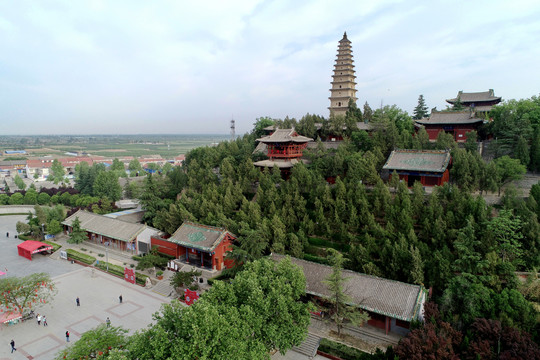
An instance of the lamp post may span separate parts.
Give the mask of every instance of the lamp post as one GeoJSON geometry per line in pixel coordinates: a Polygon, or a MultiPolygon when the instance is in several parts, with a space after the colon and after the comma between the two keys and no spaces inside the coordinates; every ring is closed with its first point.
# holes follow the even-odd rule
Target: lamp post
{"type": "Polygon", "coordinates": [[[105,250],[106,252],[106,262],[107,266],[106,264],[107,271],[107,273],[109,269],[108,266],[109,262],[108,264],[108,249],[107,246],[105,250]]]}
{"type": "Polygon", "coordinates": [[[41,224],[42,230],[42,237],[44,241],[45,239],[44,224],[41,224]]]}

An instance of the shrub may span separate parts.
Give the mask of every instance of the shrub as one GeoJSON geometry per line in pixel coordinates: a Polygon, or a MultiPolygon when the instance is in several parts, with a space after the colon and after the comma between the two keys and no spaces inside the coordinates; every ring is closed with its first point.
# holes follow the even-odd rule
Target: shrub
{"type": "MultiPolygon", "coordinates": [[[[107,271],[107,264],[108,266],[108,273],[122,277],[124,277],[124,268],[121,266],[116,265],[109,263],[100,261],[99,263],[94,266],[102,270],[107,271]]],[[[144,285],[148,276],[139,273],[135,273],[136,277],[136,283],[139,284],[144,285]]]]}
{"type": "Polygon", "coordinates": [[[162,257],[158,255],[149,254],[141,259],[137,265],[136,269],[138,270],[142,270],[153,267],[164,268],[167,264],[169,260],[169,259],[162,257]]]}
{"type": "Polygon", "coordinates": [[[305,260],[327,265],[329,264],[327,259],[325,258],[309,254],[304,254],[303,259],[305,260]]]}
{"type": "MultiPolygon", "coordinates": [[[[357,360],[380,359],[385,359],[388,357],[379,350],[373,355],[369,354],[357,349],[347,346],[343,344],[332,341],[322,337],[318,350],[323,352],[340,358],[344,360],[357,360]]],[[[390,346],[388,352],[389,359],[393,359],[393,351],[390,346]]]]}
{"type": "Polygon", "coordinates": [[[53,247],[53,252],[55,252],[63,246],[54,242],[48,241],[42,241],[42,242],[47,244],[53,247]]]}
{"type": "Polygon", "coordinates": [[[93,264],[96,260],[96,258],[79,252],[72,249],[68,249],[66,250],[68,257],[69,258],[82,262],[89,265],[93,264]]]}

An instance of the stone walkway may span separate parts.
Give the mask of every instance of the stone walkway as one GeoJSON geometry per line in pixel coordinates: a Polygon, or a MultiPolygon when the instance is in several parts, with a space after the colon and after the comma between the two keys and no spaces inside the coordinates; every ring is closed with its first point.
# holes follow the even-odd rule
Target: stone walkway
{"type": "Polygon", "coordinates": [[[83,267],[75,264],[76,270],[53,278],[57,288],[58,292],[53,301],[35,310],[36,314],[39,313],[47,317],[48,327],[38,326],[35,319],[9,326],[0,326],[0,337],[2,341],[0,348],[0,360],[9,359],[41,359],[46,360],[53,359],[58,351],[67,345],[64,335],[67,329],[70,333],[70,342],[77,341],[84,332],[104,323],[108,316],[114,326],[121,325],[132,333],[136,330],[144,328],[152,322],[152,314],[158,311],[163,303],[169,302],[170,299],[154,293],[142,287],[128,283],[121,279],[99,271],[92,272],[90,268],[83,267]],[[10,339],[15,339],[17,351],[11,355],[9,344],[10,339]],[[81,306],[76,306],[75,300],[79,296],[81,306]],[[119,295],[123,295],[123,303],[119,304],[119,295]]]}

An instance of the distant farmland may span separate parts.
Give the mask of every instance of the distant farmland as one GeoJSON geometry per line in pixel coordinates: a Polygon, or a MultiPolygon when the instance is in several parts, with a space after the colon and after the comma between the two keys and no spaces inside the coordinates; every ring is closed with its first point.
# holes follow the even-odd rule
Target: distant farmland
{"type": "Polygon", "coordinates": [[[28,152],[27,156],[62,155],[67,152],[85,152],[92,155],[98,155],[108,157],[153,155],[158,154],[165,158],[172,158],[181,154],[185,154],[190,150],[197,147],[206,146],[229,140],[231,136],[225,135],[119,135],[115,136],[109,135],[96,135],[94,136],[79,136],[21,137],[3,137],[0,150],[24,149],[28,152]]]}

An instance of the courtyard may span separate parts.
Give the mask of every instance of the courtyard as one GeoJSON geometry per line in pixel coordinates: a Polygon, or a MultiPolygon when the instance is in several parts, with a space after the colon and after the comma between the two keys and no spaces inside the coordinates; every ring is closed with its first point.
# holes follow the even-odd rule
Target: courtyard
{"type": "Polygon", "coordinates": [[[121,326],[133,332],[138,329],[144,328],[152,322],[152,314],[159,310],[162,304],[170,301],[170,298],[163,297],[142,287],[128,283],[122,279],[105,273],[78,265],[58,258],[35,254],[32,261],[18,255],[16,246],[21,241],[14,238],[16,221],[25,221],[26,216],[0,216],[0,269],[7,272],[6,276],[22,277],[35,272],[45,272],[50,274],[56,285],[58,292],[51,302],[35,309],[35,313],[47,316],[48,327],[38,326],[35,319],[12,325],[0,325],[0,360],[9,359],[53,359],[58,352],[66,346],[65,332],[70,331],[70,343],[77,341],[84,332],[104,323],[109,316],[112,326],[121,326]],[[9,343],[12,338],[15,342],[17,351],[11,354],[9,343]],[[76,297],[79,297],[81,306],[76,306],[76,297]],[[123,304],[118,303],[120,294],[123,298],[123,304]],[[9,230],[10,237],[5,236],[9,230]]]}

